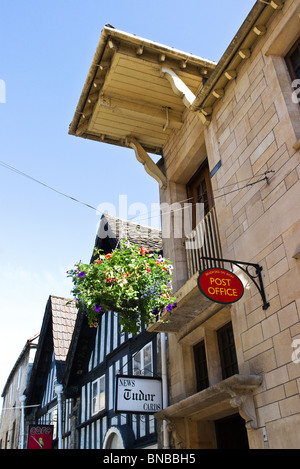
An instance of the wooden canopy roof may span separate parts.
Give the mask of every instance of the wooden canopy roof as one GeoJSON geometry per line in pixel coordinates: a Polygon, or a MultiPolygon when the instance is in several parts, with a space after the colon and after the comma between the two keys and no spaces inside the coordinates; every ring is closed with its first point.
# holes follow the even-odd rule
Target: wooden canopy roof
{"type": "Polygon", "coordinates": [[[110,26],[104,26],[101,37],[80,98],[69,132],[70,134],[122,146],[130,146],[130,138],[133,137],[148,153],[162,154],[163,146],[172,131],[181,127],[183,112],[193,101],[214,69],[216,64],[211,61],[120,31],[110,26]]]}

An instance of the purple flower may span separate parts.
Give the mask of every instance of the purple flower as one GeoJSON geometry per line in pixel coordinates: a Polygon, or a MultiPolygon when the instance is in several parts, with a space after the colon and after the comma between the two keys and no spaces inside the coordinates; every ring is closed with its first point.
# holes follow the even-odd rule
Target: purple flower
{"type": "Polygon", "coordinates": [[[78,277],[82,278],[85,274],[85,272],[83,271],[79,273],[78,276],[78,277]]]}
{"type": "Polygon", "coordinates": [[[159,312],[158,308],[154,308],[156,309],[153,309],[153,314],[155,314],[155,322],[158,322],[159,318],[159,312]]]}
{"type": "Polygon", "coordinates": [[[101,306],[99,305],[95,305],[95,307],[94,307],[96,312],[100,312],[101,308],[101,306]]]}
{"type": "Polygon", "coordinates": [[[167,312],[169,312],[177,306],[177,305],[176,301],[173,305],[169,303],[169,305],[168,303],[166,310],[167,308],[167,312]]]}

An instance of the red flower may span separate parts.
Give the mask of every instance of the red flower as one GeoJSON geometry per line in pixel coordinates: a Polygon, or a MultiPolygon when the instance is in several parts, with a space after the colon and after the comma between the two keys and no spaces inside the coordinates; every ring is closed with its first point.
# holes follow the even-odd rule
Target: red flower
{"type": "Polygon", "coordinates": [[[108,253],[105,257],[109,259],[113,256],[110,252],[109,255],[108,253]]]}
{"type": "Polygon", "coordinates": [[[98,264],[102,263],[102,261],[103,260],[99,259],[95,262],[98,264]]]}
{"type": "Polygon", "coordinates": [[[150,251],[148,249],[144,249],[142,246],[140,249],[141,254],[144,255],[150,251]]]}

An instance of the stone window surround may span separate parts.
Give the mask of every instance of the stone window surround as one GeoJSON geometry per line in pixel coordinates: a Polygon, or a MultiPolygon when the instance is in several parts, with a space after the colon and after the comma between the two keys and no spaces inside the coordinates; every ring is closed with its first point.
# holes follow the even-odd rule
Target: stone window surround
{"type": "Polygon", "coordinates": [[[300,36],[286,56],[286,59],[288,66],[289,71],[291,76],[293,80],[296,79],[298,79],[297,72],[299,68],[300,70],[300,66],[299,65],[296,71],[295,68],[295,64],[293,63],[292,56],[297,50],[300,51],[300,36]]]}
{"type": "MultiPolygon", "coordinates": [[[[210,387],[223,380],[222,374],[217,335],[217,331],[231,321],[230,307],[224,307],[223,309],[212,316],[200,325],[182,337],[178,336],[178,343],[184,347],[184,353],[188,353],[192,356],[193,370],[195,367],[193,352],[193,347],[203,340],[205,343],[207,366],[210,387]]],[[[188,394],[196,392],[196,375],[193,373],[194,380],[190,388],[186,390],[188,394]]],[[[186,378],[185,383],[189,382],[186,378]]]]}
{"type": "Polygon", "coordinates": [[[185,366],[183,370],[183,378],[186,388],[186,397],[176,404],[172,405],[167,409],[158,414],[155,418],[164,418],[169,422],[179,417],[182,410],[188,418],[191,411],[190,418],[197,420],[208,417],[214,419],[214,413],[218,407],[217,412],[226,413],[223,415],[228,415],[237,409],[241,416],[245,421],[247,428],[257,429],[257,423],[254,403],[252,395],[254,390],[262,384],[262,377],[257,375],[234,375],[224,380],[222,376],[221,363],[218,342],[217,331],[232,320],[231,313],[231,306],[226,306],[207,319],[201,324],[185,333],[178,333],[178,342],[182,347],[182,352],[187,359],[190,360],[191,367],[185,366]],[[193,347],[203,339],[205,343],[207,364],[209,380],[209,387],[197,393],[197,388],[193,347]]]}

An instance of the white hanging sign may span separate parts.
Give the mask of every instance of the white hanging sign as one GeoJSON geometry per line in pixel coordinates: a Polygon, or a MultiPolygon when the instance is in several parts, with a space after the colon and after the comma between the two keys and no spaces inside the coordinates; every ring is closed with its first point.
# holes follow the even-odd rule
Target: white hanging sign
{"type": "Polygon", "coordinates": [[[157,378],[133,375],[116,375],[116,389],[115,412],[126,412],[148,414],[152,414],[161,410],[162,410],[162,394],[161,379],[157,378]]]}

